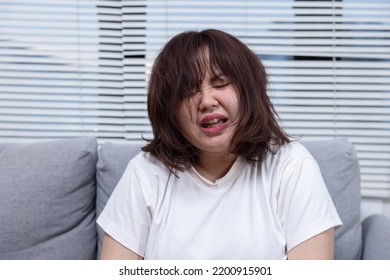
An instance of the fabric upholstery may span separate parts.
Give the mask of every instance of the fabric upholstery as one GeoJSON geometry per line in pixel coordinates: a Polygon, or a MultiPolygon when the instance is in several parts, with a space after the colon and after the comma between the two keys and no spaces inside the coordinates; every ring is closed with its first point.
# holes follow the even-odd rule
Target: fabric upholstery
{"type": "Polygon", "coordinates": [[[345,139],[337,139],[333,141],[312,141],[303,143],[317,161],[324,179],[337,210],[343,223],[341,227],[337,228],[335,232],[335,259],[360,259],[362,252],[362,234],[360,216],[361,195],[360,192],[360,170],[354,147],[345,139]]]}
{"type": "MultiPolygon", "coordinates": [[[[131,159],[140,152],[141,146],[126,144],[115,144],[108,142],[100,147],[96,173],[97,183],[96,208],[96,216],[98,217],[102,211],[107,201],[122,175],[131,159]]],[[[102,229],[97,224],[98,244],[98,256],[100,256],[101,244],[104,233],[102,229]]]]}
{"type": "Polygon", "coordinates": [[[390,260],[390,218],[383,215],[377,214],[369,216],[364,220],[362,225],[363,229],[363,242],[364,246],[363,251],[363,259],[368,260],[390,260]]]}
{"type": "MultiPolygon", "coordinates": [[[[141,150],[139,145],[105,143],[99,150],[99,160],[97,160],[97,144],[95,139],[86,137],[46,142],[38,142],[31,144],[9,144],[0,143],[0,259],[96,259],[96,246],[100,249],[103,233],[100,228],[96,229],[95,219],[101,212],[131,158],[141,150]],[[97,243],[97,233],[100,239],[97,243]]],[[[366,218],[363,223],[363,237],[360,220],[360,177],[358,161],[352,145],[345,138],[329,141],[318,141],[302,142],[314,156],[318,162],[326,184],[344,225],[336,229],[335,259],[359,259],[362,254],[363,243],[363,259],[390,259],[390,219],[382,215],[376,215],[366,218]]]]}
{"type": "Polygon", "coordinates": [[[77,138],[29,144],[0,144],[0,259],[96,259],[95,197],[95,169],[97,158],[97,144],[95,138],[77,138]]]}

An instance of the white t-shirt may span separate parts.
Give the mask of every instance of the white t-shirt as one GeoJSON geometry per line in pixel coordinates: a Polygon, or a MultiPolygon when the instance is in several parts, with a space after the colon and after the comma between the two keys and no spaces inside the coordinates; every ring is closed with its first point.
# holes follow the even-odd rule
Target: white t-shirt
{"type": "Polygon", "coordinates": [[[281,147],[275,156],[270,154],[262,164],[250,164],[242,158],[238,157],[227,174],[214,183],[204,178],[193,168],[177,173],[178,177],[170,173],[167,167],[150,155],[142,152],[132,159],[97,222],[106,233],[123,245],[146,259],[286,259],[288,251],[300,243],[330,228],[342,224],[323,180],[317,163],[305,148],[296,141],[281,147]]]}

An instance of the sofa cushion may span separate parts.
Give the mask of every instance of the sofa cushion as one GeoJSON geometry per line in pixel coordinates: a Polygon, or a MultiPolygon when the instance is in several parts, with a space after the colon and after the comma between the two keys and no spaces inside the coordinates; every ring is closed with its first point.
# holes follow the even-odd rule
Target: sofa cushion
{"type": "Polygon", "coordinates": [[[95,175],[97,156],[97,144],[95,138],[77,138],[71,139],[25,144],[10,144],[0,143],[0,259],[96,259],[95,195],[95,175]]]}
{"type": "MultiPolygon", "coordinates": [[[[141,145],[121,144],[115,144],[108,142],[100,147],[99,152],[99,157],[96,172],[97,184],[96,207],[96,215],[99,216],[103,209],[107,201],[117,184],[131,159],[140,152],[141,145]]],[[[98,244],[98,256],[100,256],[101,244],[104,233],[102,229],[97,224],[98,244]]]]}
{"type": "Polygon", "coordinates": [[[337,139],[332,141],[312,141],[303,143],[317,161],[321,170],[324,180],[343,223],[341,227],[337,228],[335,232],[335,259],[360,259],[362,252],[362,233],[360,215],[360,194],[360,170],[358,160],[354,148],[351,143],[344,139],[337,139]]]}

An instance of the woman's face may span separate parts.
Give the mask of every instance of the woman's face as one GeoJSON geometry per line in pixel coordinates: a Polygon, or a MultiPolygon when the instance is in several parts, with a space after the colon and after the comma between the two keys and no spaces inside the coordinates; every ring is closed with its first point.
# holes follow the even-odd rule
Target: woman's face
{"type": "Polygon", "coordinates": [[[199,149],[201,157],[209,153],[227,154],[229,152],[231,140],[236,130],[236,124],[239,104],[238,95],[232,83],[223,75],[212,76],[208,72],[202,83],[200,89],[192,96],[188,99],[184,100],[179,107],[178,114],[178,119],[179,125],[184,135],[190,143],[199,149]]]}

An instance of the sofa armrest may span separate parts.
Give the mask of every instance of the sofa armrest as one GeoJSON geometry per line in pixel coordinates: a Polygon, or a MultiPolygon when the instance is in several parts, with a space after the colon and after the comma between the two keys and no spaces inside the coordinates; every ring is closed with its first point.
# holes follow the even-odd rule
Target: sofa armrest
{"type": "Polygon", "coordinates": [[[390,260],[390,218],[380,214],[376,214],[368,217],[364,220],[362,225],[363,233],[363,259],[390,260]]]}

